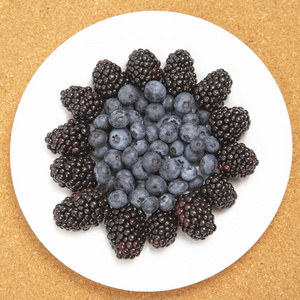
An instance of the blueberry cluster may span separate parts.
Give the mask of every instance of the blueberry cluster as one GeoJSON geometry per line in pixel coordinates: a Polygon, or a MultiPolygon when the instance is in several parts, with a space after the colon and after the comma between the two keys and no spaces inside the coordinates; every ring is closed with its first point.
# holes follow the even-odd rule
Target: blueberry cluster
{"type": "Polygon", "coordinates": [[[106,99],[104,106],[104,112],[95,118],[93,122],[93,127],[88,140],[93,149],[93,154],[98,160],[95,169],[96,178],[101,189],[108,194],[108,201],[112,208],[121,208],[129,202],[138,208],[142,208],[145,213],[151,214],[158,210],[169,211],[174,209],[176,196],[190,190],[198,190],[203,183],[203,176],[209,176],[217,170],[218,164],[215,154],[219,149],[219,142],[210,132],[207,126],[210,113],[202,109],[197,109],[193,95],[187,92],[182,92],[175,97],[168,95],[165,87],[160,81],[152,80],[145,85],[143,92],[132,84],[127,84],[120,88],[117,97],[106,99]]]}

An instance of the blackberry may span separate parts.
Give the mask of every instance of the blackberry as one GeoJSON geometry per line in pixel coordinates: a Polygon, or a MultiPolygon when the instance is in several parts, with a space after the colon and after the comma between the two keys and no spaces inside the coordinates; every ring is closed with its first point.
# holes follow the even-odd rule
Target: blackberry
{"type": "Polygon", "coordinates": [[[193,91],[194,96],[195,100],[201,108],[205,109],[208,111],[212,111],[219,108],[223,106],[225,101],[230,93],[231,92],[232,80],[229,74],[223,69],[219,69],[210,73],[202,80],[197,84],[193,91]]]}
{"type": "Polygon", "coordinates": [[[243,133],[249,129],[251,122],[248,111],[241,107],[235,107],[229,108],[225,106],[212,112],[210,116],[209,123],[211,126],[211,131],[212,135],[216,137],[219,142],[223,143],[234,142],[239,140],[243,133]]]}
{"type": "Polygon", "coordinates": [[[140,255],[146,240],[147,235],[146,224],[146,214],[140,209],[129,203],[123,207],[119,209],[112,209],[110,214],[106,217],[104,222],[106,227],[107,236],[111,246],[114,250],[118,259],[132,259],[140,255]]]}
{"type": "Polygon", "coordinates": [[[92,74],[94,87],[95,91],[103,98],[106,99],[116,97],[119,90],[123,85],[127,82],[125,73],[121,69],[118,65],[106,59],[99,61],[96,65],[94,69],[92,74]]]}
{"type": "Polygon", "coordinates": [[[66,107],[73,115],[74,119],[79,119],[90,123],[100,114],[102,110],[104,105],[104,101],[97,93],[93,91],[91,87],[71,86],[67,89],[61,91],[61,101],[64,107],[66,107]]]}
{"type": "Polygon", "coordinates": [[[175,212],[175,210],[167,211],[167,212],[160,210],[158,210],[147,218],[147,223],[149,242],[152,246],[156,248],[166,247],[174,242],[177,235],[178,225],[178,217],[175,212]]]}
{"type": "Polygon", "coordinates": [[[193,88],[197,82],[196,74],[193,67],[194,61],[189,52],[185,50],[179,49],[169,55],[166,61],[166,64],[163,70],[163,79],[162,81],[165,86],[167,90],[167,94],[174,96],[178,96],[177,95],[182,92],[192,92],[193,88]]]}
{"type": "Polygon", "coordinates": [[[160,67],[161,63],[151,51],[147,49],[140,49],[135,50],[129,55],[129,59],[126,65],[126,69],[125,71],[128,79],[131,84],[140,88],[143,90],[147,82],[154,80],[160,81],[161,77],[162,71],[160,67]]]}
{"type": "Polygon", "coordinates": [[[58,153],[64,156],[77,155],[85,155],[92,149],[88,142],[88,138],[90,131],[89,125],[84,122],[80,120],[71,119],[63,125],[61,125],[56,128],[51,132],[46,135],[45,140],[47,147],[52,153],[56,154],[58,153]]]}
{"type": "Polygon", "coordinates": [[[60,158],[56,158],[50,167],[50,174],[54,181],[59,184],[59,186],[63,188],[65,187],[69,189],[73,192],[88,188],[94,188],[98,185],[94,173],[95,161],[89,156],[71,156],[67,157],[63,156],[58,157],[60,158]]]}
{"type": "Polygon", "coordinates": [[[76,192],[67,197],[60,203],[56,205],[53,211],[54,219],[57,226],[63,229],[75,231],[82,230],[86,231],[92,227],[99,225],[104,220],[105,216],[109,214],[110,208],[107,201],[107,197],[98,189],[93,189],[89,188],[81,191],[80,192],[76,192]]]}
{"type": "Polygon", "coordinates": [[[206,179],[204,183],[200,188],[200,192],[201,196],[210,202],[210,203],[218,208],[228,208],[235,204],[236,198],[237,200],[237,195],[233,185],[229,182],[227,178],[220,174],[216,173],[211,175],[206,179]]]}
{"type": "Polygon", "coordinates": [[[218,164],[218,168],[223,175],[229,177],[245,177],[252,174],[259,162],[255,153],[252,149],[248,148],[244,143],[232,142],[234,143],[225,144],[221,146],[217,153],[218,164]]]}
{"type": "Polygon", "coordinates": [[[210,235],[216,230],[216,226],[214,223],[214,216],[212,213],[212,206],[209,201],[200,196],[199,192],[188,192],[190,193],[178,195],[177,199],[176,212],[179,218],[179,225],[182,226],[182,230],[195,240],[204,239],[210,235]]]}

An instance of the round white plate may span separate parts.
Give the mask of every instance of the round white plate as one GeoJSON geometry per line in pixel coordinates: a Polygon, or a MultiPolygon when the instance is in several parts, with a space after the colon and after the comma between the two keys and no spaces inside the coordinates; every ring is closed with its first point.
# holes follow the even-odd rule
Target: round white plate
{"type": "Polygon", "coordinates": [[[119,289],[135,291],[160,291],[179,288],[199,282],[216,274],[232,264],[249,250],[266,230],[276,213],[285,192],[291,167],[292,149],[292,137],[288,114],[282,95],[272,76],[257,56],[239,40],[224,30],[204,20],[183,14],[157,11],[131,13],[111,18],[95,24],[81,31],[66,41],[49,56],[34,75],[27,87],[19,105],[14,122],[11,140],[11,168],[14,187],[22,211],[31,228],[42,243],[57,259],[76,272],[96,282],[119,289]],[[169,53],[181,48],[188,50],[195,61],[195,68],[199,81],[208,73],[219,68],[227,69],[233,80],[232,92],[226,102],[227,106],[242,106],[249,111],[252,121],[249,131],[244,136],[242,141],[256,152],[260,162],[254,174],[245,179],[235,180],[234,185],[238,195],[237,203],[230,209],[223,211],[215,211],[216,232],[203,241],[195,241],[180,231],[174,244],[164,249],[155,249],[147,243],[139,257],[132,260],[118,260],[108,242],[103,224],[86,232],[69,232],[59,229],[54,223],[52,213],[54,206],[70,194],[68,190],[60,188],[50,177],[49,168],[56,156],[47,149],[44,140],[46,134],[67,121],[71,116],[60,103],[60,91],[72,85],[92,85],[91,77],[92,71],[98,60],[106,58],[118,64],[124,69],[130,52],[138,48],[148,48],[159,58],[163,65],[169,53]]]}

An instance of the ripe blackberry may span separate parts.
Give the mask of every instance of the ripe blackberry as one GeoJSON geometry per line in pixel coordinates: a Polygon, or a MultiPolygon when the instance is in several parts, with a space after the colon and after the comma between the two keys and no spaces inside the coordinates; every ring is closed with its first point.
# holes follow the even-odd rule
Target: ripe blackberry
{"type": "Polygon", "coordinates": [[[191,92],[197,82],[196,74],[193,67],[194,61],[189,52],[185,50],[179,49],[169,55],[166,61],[166,64],[163,70],[163,83],[167,89],[167,93],[173,96],[175,96],[182,92],[191,92]]]}
{"type": "Polygon", "coordinates": [[[119,209],[112,209],[110,214],[106,217],[104,222],[106,227],[107,236],[109,240],[110,244],[114,250],[116,254],[117,258],[124,259],[132,259],[139,255],[142,250],[145,243],[147,234],[146,225],[146,214],[140,209],[129,203],[123,207],[119,209]]]}
{"type": "Polygon", "coordinates": [[[147,226],[148,232],[149,242],[152,246],[156,248],[166,247],[174,242],[177,235],[178,225],[178,217],[174,210],[166,211],[158,210],[147,218],[147,226]]]}
{"type": "Polygon", "coordinates": [[[88,188],[93,188],[97,186],[97,182],[94,173],[95,161],[91,157],[87,155],[88,156],[71,156],[67,157],[63,156],[56,158],[50,167],[50,174],[54,181],[59,184],[59,186],[63,188],[66,187],[70,189],[73,192],[88,188]]]}
{"type": "Polygon", "coordinates": [[[160,81],[162,72],[161,67],[160,69],[161,63],[152,52],[147,49],[136,49],[129,55],[129,59],[126,65],[126,75],[128,79],[131,84],[140,88],[143,90],[147,82],[154,80],[160,81]]]}
{"type": "Polygon", "coordinates": [[[109,214],[110,208],[107,201],[107,197],[98,189],[93,189],[89,188],[83,190],[79,192],[76,192],[67,197],[60,203],[56,205],[53,211],[54,219],[57,226],[63,229],[68,230],[76,231],[81,230],[87,230],[94,226],[99,225],[104,219],[107,214],[109,214]]]}
{"type": "Polygon", "coordinates": [[[222,143],[234,142],[239,140],[243,133],[249,129],[251,122],[248,111],[241,107],[235,107],[229,108],[225,106],[212,112],[210,116],[209,123],[211,126],[211,133],[222,143]]]}
{"type": "Polygon", "coordinates": [[[92,74],[94,87],[96,92],[103,98],[106,99],[116,97],[119,90],[126,82],[126,78],[125,74],[118,65],[106,59],[99,61],[94,69],[92,74]]]}
{"type": "Polygon", "coordinates": [[[67,89],[61,91],[61,101],[64,107],[65,107],[72,113],[74,118],[82,120],[88,122],[86,123],[91,123],[101,112],[103,108],[104,101],[97,93],[93,91],[91,87],[71,86],[67,89]]]}
{"type": "Polygon", "coordinates": [[[217,153],[218,164],[218,168],[223,175],[229,177],[244,177],[252,174],[259,162],[254,151],[244,145],[244,143],[233,142],[235,143],[223,144],[217,153]]]}
{"type": "Polygon", "coordinates": [[[235,204],[236,198],[237,200],[237,195],[233,185],[229,182],[227,178],[220,174],[216,173],[211,175],[206,179],[204,183],[200,188],[200,192],[201,196],[207,200],[213,205],[219,208],[228,208],[235,204]]]}
{"type": "Polygon", "coordinates": [[[66,123],[56,128],[51,132],[48,133],[45,138],[45,142],[47,143],[47,147],[52,153],[56,154],[58,153],[64,156],[77,155],[85,155],[92,149],[88,142],[88,138],[90,131],[89,125],[84,122],[80,120],[71,119],[66,123]]]}
{"type": "Polygon", "coordinates": [[[193,91],[194,97],[196,102],[198,102],[199,106],[209,111],[212,111],[219,108],[223,106],[225,101],[230,93],[231,92],[232,80],[228,73],[223,69],[219,69],[210,73],[202,80],[197,84],[193,91]]]}
{"type": "Polygon", "coordinates": [[[177,197],[176,212],[179,218],[179,225],[182,226],[182,230],[195,240],[204,239],[210,235],[216,230],[216,226],[214,223],[214,216],[212,213],[212,206],[209,201],[200,196],[199,192],[194,191],[184,194],[182,194],[177,197]]]}

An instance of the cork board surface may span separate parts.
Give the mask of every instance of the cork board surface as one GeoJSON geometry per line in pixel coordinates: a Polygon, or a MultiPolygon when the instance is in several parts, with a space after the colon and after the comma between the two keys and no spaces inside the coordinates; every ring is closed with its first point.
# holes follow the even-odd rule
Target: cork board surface
{"type": "Polygon", "coordinates": [[[299,126],[300,111],[299,106],[299,51],[299,22],[300,10],[299,1],[295,0],[252,1],[248,0],[181,1],[177,0],[145,1],[127,0],[65,1],[1,0],[0,5],[0,100],[1,104],[0,147],[1,184],[0,197],[0,299],[205,299],[300,299],[299,268],[299,197],[300,155],[298,150],[300,145],[299,126]],[[22,213],[15,195],[12,183],[9,160],[10,148],[10,136],[14,118],[19,102],[25,89],[31,78],[44,60],[62,43],[74,34],[92,24],[110,17],[130,12],[155,10],[179,12],[202,18],[219,26],[230,32],[251,48],[265,64],[275,79],[283,95],[290,117],[293,135],[293,162],[289,183],[281,205],[270,226],[256,244],[239,260],[222,272],[202,282],[183,288],[166,292],[150,293],[140,293],[117,290],[91,281],[70,270],[53,256],[38,240],[28,225],[22,213]]]}

